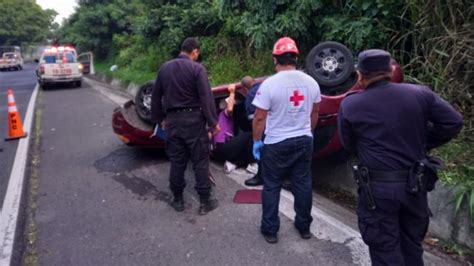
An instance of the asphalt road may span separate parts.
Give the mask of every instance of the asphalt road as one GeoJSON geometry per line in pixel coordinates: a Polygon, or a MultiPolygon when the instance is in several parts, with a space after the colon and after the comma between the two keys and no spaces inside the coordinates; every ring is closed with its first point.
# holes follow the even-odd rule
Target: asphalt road
{"type": "Polygon", "coordinates": [[[193,179],[190,169],[186,173],[188,186],[185,192],[186,210],[178,214],[167,205],[171,198],[167,183],[169,164],[163,153],[155,150],[142,150],[126,147],[113,134],[111,126],[112,111],[116,105],[100,93],[86,86],[78,89],[72,88],[43,91],[42,99],[38,106],[42,106],[40,175],[36,219],[38,231],[37,249],[40,265],[351,265],[352,260],[349,248],[343,244],[319,239],[302,240],[288,218],[281,216],[280,242],[275,245],[268,245],[258,232],[261,210],[261,205],[237,205],[232,202],[235,191],[242,188],[238,183],[224,176],[221,169],[214,169],[217,180],[216,196],[220,202],[220,207],[206,216],[197,216],[198,203],[197,196],[193,190],[193,179]]]}
{"type": "MultiPolygon", "coordinates": [[[[37,104],[37,111],[41,111],[40,130],[39,165],[29,170],[38,174],[37,202],[28,202],[32,214],[27,227],[36,229],[27,232],[28,241],[32,240],[34,248],[28,257],[28,261],[38,261],[40,265],[340,265],[369,264],[367,250],[354,226],[355,215],[316,194],[312,212],[314,219],[311,230],[314,236],[311,240],[302,240],[294,227],[291,219],[294,215],[290,192],[282,192],[280,210],[281,228],[279,234],[279,243],[274,245],[267,244],[259,232],[261,205],[233,204],[233,198],[236,191],[243,188],[243,181],[250,176],[237,171],[229,175],[224,175],[221,165],[212,164],[211,169],[216,179],[214,194],[219,200],[220,207],[206,216],[197,216],[198,198],[193,189],[193,176],[190,167],[186,172],[188,186],[185,191],[186,211],[177,214],[169,205],[171,197],[168,187],[169,162],[161,150],[127,148],[114,134],[111,127],[112,112],[117,105],[127,99],[94,82],[94,88],[84,82],[82,88],[62,87],[58,86],[41,92],[37,104]]],[[[429,265],[453,265],[431,254],[425,262],[429,265]]]]}
{"type": "Polygon", "coordinates": [[[7,89],[13,89],[16,103],[18,109],[22,120],[25,118],[25,113],[32,93],[36,84],[36,77],[35,72],[36,68],[36,64],[25,64],[23,71],[0,71],[0,148],[3,148],[3,152],[0,152],[0,208],[2,206],[10,175],[11,170],[16,152],[18,143],[18,140],[8,141],[4,141],[8,131],[8,122],[7,89]]]}

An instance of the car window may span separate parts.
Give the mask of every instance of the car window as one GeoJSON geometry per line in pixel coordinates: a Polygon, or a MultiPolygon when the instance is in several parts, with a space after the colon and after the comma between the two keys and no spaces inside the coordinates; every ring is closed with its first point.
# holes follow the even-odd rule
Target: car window
{"type": "Polygon", "coordinates": [[[56,56],[54,55],[46,55],[43,57],[43,61],[44,60],[46,64],[52,64],[56,63],[56,56]]]}
{"type": "Polygon", "coordinates": [[[65,53],[60,52],[60,53],[44,55],[43,60],[44,60],[46,64],[51,64],[63,62],[68,63],[74,63],[75,61],[75,57],[73,53],[71,52],[63,52],[65,53]]]}
{"type": "Polygon", "coordinates": [[[69,53],[65,53],[65,57],[66,57],[68,63],[73,63],[74,61],[74,55],[72,53],[68,52],[69,53]]]}

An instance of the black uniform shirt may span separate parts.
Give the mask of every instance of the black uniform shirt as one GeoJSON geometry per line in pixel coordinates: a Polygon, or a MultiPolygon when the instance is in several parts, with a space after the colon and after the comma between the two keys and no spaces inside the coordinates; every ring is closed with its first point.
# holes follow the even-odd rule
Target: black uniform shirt
{"type": "Polygon", "coordinates": [[[342,144],[347,149],[356,151],[361,164],[371,169],[388,171],[407,169],[419,160],[425,158],[427,150],[436,147],[449,141],[461,130],[463,123],[461,115],[448,103],[426,87],[404,83],[393,83],[385,81],[380,81],[369,86],[365,91],[351,95],[344,99],[339,110],[338,125],[342,144]]]}
{"type": "Polygon", "coordinates": [[[213,127],[217,124],[217,114],[213,96],[209,83],[206,69],[200,64],[193,61],[185,55],[181,55],[177,58],[169,61],[163,64],[159,70],[155,83],[152,95],[151,118],[154,123],[162,123],[167,110],[183,108],[192,108],[201,107],[208,126],[213,127]]]}

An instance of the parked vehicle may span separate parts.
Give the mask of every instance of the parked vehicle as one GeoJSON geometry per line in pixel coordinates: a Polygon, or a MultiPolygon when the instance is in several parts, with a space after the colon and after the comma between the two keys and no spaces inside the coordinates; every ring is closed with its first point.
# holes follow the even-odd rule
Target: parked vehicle
{"type": "Polygon", "coordinates": [[[53,47],[49,47],[44,50],[39,60],[38,59],[39,66],[36,72],[39,84],[44,88],[50,84],[59,83],[72,83],[76,87],[81,87],[83,74],[87,74],[89,70],[88,64],[86,69],[84,69],[84,65],[77,60],[78,56],[76,51],[73,47],[67,46],[55,46],[53,47]]]}
{"type": "MultiPolygon", "coordinates": [[[[342,44],[333,42],[324,42],[313,48],[306,59],[306,71],[320,83],[322,95],[318,124],[314,132],[314,157],[322,157],[338,151],[342,148],[337,129],[337,118],[339,107],[343,99],[349,94],[362,90],[358,83],[352,57],[352,52],[342,44]]],[[[112,123],[114,131],[122,142],[131,146],[164,148],[165,144],[164,140],[157,138],[150,138],[154,126],[150,124],[151,96],[154,82],[150,81],[139,88],[134,101],[130,101],[114,110],[112,123]]],[[[211,88],[215,99],[216,108],[219,112],[219,101],[228,97],[227,84],[211,88]]],[[[392,64],[392,82],[403,82],[403,73],[399,65],[393,59],[392,64]]],[[[233,117],[246,117],[245,109],[235,107],[233,117]]],[[[241,85],[238,82],[236,85],[237,97],[244,101],[241,85]]],[[[234,123],[246,123],[241,119],[234,119],[234,123]]],[[[248,125],[237,125],[236,128],[249,128],[248,125]]],[[[261,77],[256,82],[262,82],[266,77],[261,77]]]]}
{"type": "Polygon", "coordinates": [[[22,70],[23,68],[23,58],[21,54],[21,51],[19,46],[0,46],[0,70],[22,70]]]}

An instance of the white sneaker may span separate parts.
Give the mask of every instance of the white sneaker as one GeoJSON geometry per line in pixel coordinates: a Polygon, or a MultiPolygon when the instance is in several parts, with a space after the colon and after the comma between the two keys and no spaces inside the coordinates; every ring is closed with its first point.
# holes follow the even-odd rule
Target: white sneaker
{"type": "Polygon", "coordinates": [[[248,165],[246,169],[246,171],[253,174],[257,174],[258,170],[258,163],[252,163],[248,165]]]}
{"type": "Polygon", "coordinates": [[[226,161],[224,165],[224,172],[227,174],[231,173],[233,171],[237,168],[237,166],[228,161],[226,161]]]}

